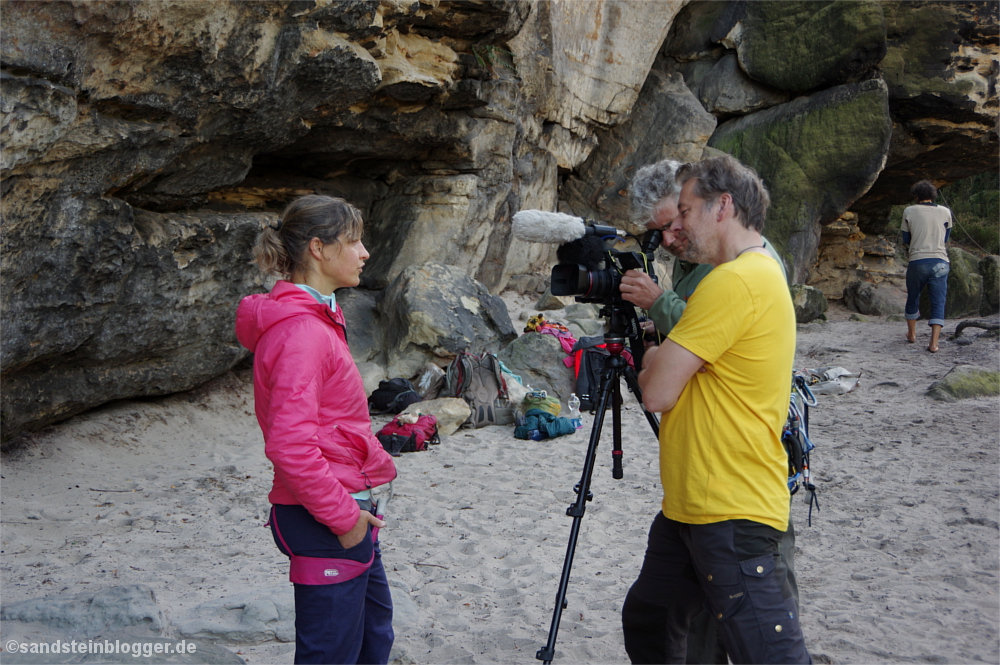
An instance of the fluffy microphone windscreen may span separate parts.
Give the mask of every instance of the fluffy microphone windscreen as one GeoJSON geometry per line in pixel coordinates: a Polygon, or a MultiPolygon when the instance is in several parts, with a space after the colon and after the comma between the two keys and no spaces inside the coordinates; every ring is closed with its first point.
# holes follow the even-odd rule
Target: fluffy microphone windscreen
{"type": "Polygon", "coordinates": [[[553,243],[562,244],[584,236],[586,232],[586,226],[581,218],[561,213],[557,213],[534,210],[523,210],[514,215],[512,221],[512,230],[515,237],[523,241],[539,243],[553,243]]]}

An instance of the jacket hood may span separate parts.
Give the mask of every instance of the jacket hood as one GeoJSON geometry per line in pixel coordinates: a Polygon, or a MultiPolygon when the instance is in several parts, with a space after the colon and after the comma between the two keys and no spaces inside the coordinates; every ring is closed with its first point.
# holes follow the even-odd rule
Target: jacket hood
{"type": "Polygon", "coordinates": [[[238,341],[251,352],[255,352],[257,344],[262,336],[270,329],[276,325],[291,318],[302,316],[314,316],[328,322],[333,321],[343,324],[342,314],[339,309],[334,313],[328,307],[317,302],[311,295],[289,282],[281,280],[277,282],[270,293],[250,295],[242,299],[238,307],[236,317],[236,333],[238,341]]]}

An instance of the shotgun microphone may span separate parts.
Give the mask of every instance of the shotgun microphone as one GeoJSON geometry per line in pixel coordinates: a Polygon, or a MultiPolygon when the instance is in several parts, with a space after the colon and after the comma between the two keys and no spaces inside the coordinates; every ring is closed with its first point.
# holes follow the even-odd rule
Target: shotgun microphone
{"type": "Polygon", "coordinates": [[[596,223],[592,221],[566,214],[536,210],[523,210],[514,215],[512,221],[512,229],[515,237],[526,242],[563,244],[587,236],[626,238],[627,234],[623,231],[611,226],[596,223]]]}

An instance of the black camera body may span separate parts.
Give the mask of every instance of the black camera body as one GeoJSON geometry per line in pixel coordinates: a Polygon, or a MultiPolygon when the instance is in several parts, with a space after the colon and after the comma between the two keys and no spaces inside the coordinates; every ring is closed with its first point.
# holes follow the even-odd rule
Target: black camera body
{"type": "Polygon", "coordinates": [[[629,269],[644,270],[644,264],[639,252],[621,252],[609,249],[604,268],[595,270],[588,270],[586,266],[578,264],[564,263],[557,264],[551,269],[550,288],[553,295],[560,296],[576,296],[576,301],[590,303],[605,303],[620,297],[621,276],[629,269]]]}
{"type": "Polygon", "coordinates": [[[656,282],[656,275],[647,269],[653,264],[653,254],[661,242],[662,232],[657,230],[648,232],[642,238],[639,252],[629,251],[605,250],[600,257],[603,267],[597,268],[594,264],[594,255],[583,256],[583,248],[572,252],[561,251],[580,241],[566,244],[560,247],[560,256],[561,262],[552,268],[550,286],[552,294],[558,296],[576,296],[576,300],[580,302],[612,304],[621,302],[620,286],[622,274],[631,269],[646,271],[656,282]],[[563,258],[581,258],[583,261],[563,261],[563,258]]]}
{"type": "Polygon", "coordinates": [[[656,282],[656,275],[652,272],[653,256],[662,239],[662,231],[654,230],[643,235],[640,244],[640,251],[619,251],[606,249],[600,240],[599,250],[595,252],[593,244],[588,248],[586,244],[598,240],[592,236],[562,245],[558,254],[560,262],[552,268],[550,282],[551,294],[558,296],[574,296],[578,302],[604,304],[600,315],[607,317],[609,321],[607,337],[626,339],[637,366],[641,368],[641,361],[644,353],[643,332],[634,306],[622,298],[620,288],[622,274],[632,269],[645,271],[656,282]]]}

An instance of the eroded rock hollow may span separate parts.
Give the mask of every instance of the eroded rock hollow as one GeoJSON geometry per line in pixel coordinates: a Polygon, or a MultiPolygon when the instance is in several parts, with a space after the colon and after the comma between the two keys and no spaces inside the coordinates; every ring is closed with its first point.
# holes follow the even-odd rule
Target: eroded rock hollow
{"type": "MultiPolygon", "coordinates": [[[[0,192],[2,196],[2,423],[4,440],[114,399],[187,390],[232,367],[244,357],[231,328],[238,298],[268,286],[248,260],[255,235],[293,197],[312,192],[343,196],[363,210],[371,256],[362,287],[380,292],[413,266],[447,265],[496,295],[514,276],[547,274],[555,248],[512,238],[509,218],[520,209],[562,210],[628,226],[627,190],[634,168],[667,157],[688,161],[723,149],[757,168],[775,196],[767,233],[784,252],[794,284],[807,281],[823,226],[855,207],[865,231],[876,231],[890,205],[903,202],[911,180],[929,176],[941,184],[997,167],[997,19],[995,2],[744,2],[509,0],[186,2],[181,1],[5,1],[0,61],[0,192]]],[[[448,346],[428,339],[428,349],[448,346]]]]}

